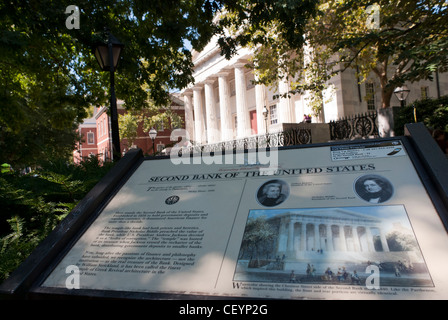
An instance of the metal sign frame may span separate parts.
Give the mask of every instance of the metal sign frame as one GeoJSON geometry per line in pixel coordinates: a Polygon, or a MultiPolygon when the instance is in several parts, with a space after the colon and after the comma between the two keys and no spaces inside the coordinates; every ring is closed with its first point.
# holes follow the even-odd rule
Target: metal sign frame
{"type": "MultiPolygon", "coordinates": [[[[243,299],[248,297],[228,296],[216,296],[196,294],[121,291],[113,290],[50,288],[40,286],[46,278],[77,241],[89,228],[105,207],[144,161],[159,161],[170,157],[144,157],[141,150],[132,150],[96,185],[76,207],[33,252],[18,269],[13,272],[9,278],[0,285],[0,293],[2,297],[14,299],[77,298],[103,298],[148,300],[159,299],[243,299]]],[[[404,145],[415,169],[435,208],[446,231],[448,227],[448,176],[446,172],[448,161],[426,129],[422,124],[412,124],[406,126],[406,136],[394,138],[335,142],[279,148],[279,152],[286,150],[297,150],[330,146],[339,147],[359,145],[398,140],[404,145]]]]}

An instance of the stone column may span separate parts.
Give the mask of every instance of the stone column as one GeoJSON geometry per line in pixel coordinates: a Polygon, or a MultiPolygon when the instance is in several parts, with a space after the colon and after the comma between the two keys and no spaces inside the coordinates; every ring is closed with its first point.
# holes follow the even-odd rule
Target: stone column
{"type": "Polygon", "coordinates": [[[356,252],[360,252],[361,250],[360,240],[359,237],[357,229],[357,226],[352,226],[352,231],[354,247],[356,252]]]}
{"type": "Polygon", "coordinates": [[[194,123],[193,112],[192,93],[190,92],[185,92],[184,95],[184,101],[185,117],[185,121],[186,131],[188,132],[189,138],[189,139],[194,141],[195,137],[194,136],[194,123]]]}
{"type": "Polygon", "coordinates": [[[291,218],[289,221],[288,230],[288,238],[287,251],[289,252],[293,252],[294,250],[294,222],[291,218]]]}
{"type": "Polygon", "coordinates": [[[219,89],[220,107],[221,129],[221,141],[228,141],[233,140],[233,135],[232,116],[230,102],[230,92],[229,85],[227,77],[228,73],[224,72],[220,72],[218,75],[219,89]]]}
{"type": "Polygon", "coordinates": [[[347,245],[345,232],[344,227],[344,225],[339,225],[339,227],[340,233],[339,231],[340,237],[341,251],[347,252],[347,245]]]}
{"type": "Polygon", "coordinates": [[[193,90],[193,100],[195,119],[194,131],[195,133],[195,142],[201,144],[205,141],[203,134],[203,122],[202,101],[202,88],[200,87],[194,87],[193,90]]]}
{"type": "Polygon", "coordinates": [[[384,234],[380,228],[377,229],[379,229],[380,237],[384,253],[385,252],[389,252],[390,250],[388,245],[387,242],[386,238],[384,234]]]}
{"type": "Polygon", "coordinates": [[[307,248],[306,247],[306,241],[307,243],[306,236],[307,238],[306,229],[306,223],[303,221],[302,220],[301,227],[301,236],[300,251],[301,251],[305,252],[307,248]]]}
{"type": "Polygon", "coordinates": [[[267,132],[266,129],[266,122],[264,118],[263,111],[264,107],[269,108],[266,101],[266,87],[265,85],[257,84],[255,87],[256,103],[257,125],[258,130],[258,134],[264,134],[267,132]]]}
{"type": "Polygon", "coordinates": [[[246,98],[246,92],[245,69],[245,63],[238,63],[233,66],[235,66],[235,80],[236,100],[237,122],[237,137],[242,138],[250,135],[251,131],[250,126],[249,116],[246,98]]]}
{"type": "MultiPolygon", "coordinates": [[[[285,236],[287,238],[286,226],[286,223],[284,218],[282,218],[280,222],[279,232],[278,241],[278,247],[277,251],[279,252],[283,252],[287,249],[284,245],[284,240],[285,236]]],[[[286,242],[287,240],[286,238],[286,242]]]]}
{"type": "Polygon", "coordinates": [[[334,250],[333,242],[332,231],[331,224],[327,224],[329,225],[326,225],[327,231],[327,239],[328,251],[333,252],[334,250]]]}
{"type": "Polygon", "coordinates": [[[320,238],[319,229],[319,225],[320,224],[316,223],[314,225],[314,250],[316,250],[316,251],[320,249],[320,238]]]}
{"type": "Polygon", "coordinates": [[[292,101],[288,96],[289,88],[289,81],[287,76],[279,81],[279,93],[280,95],[279,100],[278,115],[280,123],[295,123],[295,114],[292,101]],[[286,94],[286,97],[281,96],[286,94]]]}
{"type": "Polygon", "coordinates": [[[214,80],[205,80],[205,101],[207,125],[207,131],[206,129],[207,139],[209,144],[218,142],[219,139],[218,134],[218,129],[216,113],[215,101],[215,97],[213,85],[214,85],[214,80]]]}
{"type": "Polygon", "coordinates": [[[374,242],[373,241],[373,236],[372,234],[369,226],[367,226],[365,227],[366,231],[366,240],[369,252],[375,252],[374,242]]]}

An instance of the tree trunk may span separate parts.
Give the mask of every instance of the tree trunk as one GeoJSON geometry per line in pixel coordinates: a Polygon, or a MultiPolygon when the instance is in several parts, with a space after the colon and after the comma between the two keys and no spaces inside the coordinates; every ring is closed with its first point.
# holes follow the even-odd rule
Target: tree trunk
{"type": "Polygon", "coordinates": [[[381,108],[386,108],[390,107],[390,101],[393,94],[393,90],[396,88],[387,87],[387,88],[382,86],[381,89],[381,108]]]}
{"type": "Polygon", "coordinates": [[[374,69],[373,67],[373,71],[378,77],[380,82],[381,90],[381,107],[382,109],[390,107],[390,102],[395,86],[391,87],[392,86],[388,86],[388,78],[387,74],[388,66],[388,61],[387,59],[379,63],[374,69]]]}

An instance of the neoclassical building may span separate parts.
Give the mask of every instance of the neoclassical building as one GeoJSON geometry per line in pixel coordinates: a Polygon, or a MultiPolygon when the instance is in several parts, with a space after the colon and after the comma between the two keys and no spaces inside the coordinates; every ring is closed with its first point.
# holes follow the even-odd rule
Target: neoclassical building
{"type": "Polygon", "coordinates": [[[286,212],[267,219],[268,223],[278,230],[278,237],[274,242],[275,256],[285,256],[289,259],[297,260],[315,257],[317,253],[327,256],[334,254],[340,258],[349,257],[349,259],[364,258],[369,256],[369,254],[381,252],[386,253],[390,251],[388,245],[382,220],[378,218],[339,208],[325,208],[313,210],[286,212]]]}
{"type": "Polygon", "coordinates": [[[199,143],[213,143],[265,133],[267,128],[283,123],[293,123],[305,113],[295,115],[295,104],[299,96],[289,99],[282,98],[274,99],[274,95],[288,92],[288,83],[284,82],[277,90],[271,90],[262,85],[253,85],[254,73],[246,67],[252,52],[243,48],[230,60],[225,59],[220,53],[220,49],[212,42],[201,52],[194,52],[193,56],[195,85],[184,90],[180,93],[184,98],[186,129],[191,139],[199,143]],[[266,121],[263,115],[263,109],[265,105],[269,110],[269,117],[266,121]]]}
{"type": "MultiPolygon", "coordinates": [[[[258,134],[281,131],[284,124],[299,123],[303,121],[304,115],[313,113],[305,95],[297,94],[288,98],[277,98],[278,95],[289,91],[289,80],[284,80],[279,82],[278,86],[274,88],[253,84],[254,77],[253,70],[246,67],[252,55],[251,51],[246,48],[240,48],[237,53],[229,60],[220,54],[220,50],[214,38],[201,52],[193,52],[194,73],[195,83],[180,92],[184,100],[186,129],[191,140],[201,144],[214,143],[247,137],[258,134]],[[269,112],[267,119],[262,115],[264,106],[269,112]]],[[[381,105],[381,100],[379,83],[373,75],[367,82],[360,84],[353,69],[348,69],[330,80],[330,86],[334,89],[323,93],[325,97],[322,114],[312,119],[313,123],[327,123],[345,116],[364,113],[378,109],[381,105]]],[[[434,81],[422,81],[407,85],[411,90],[406,103],[426,97],[436,97],[448,94],[448,78],[446,74],[442,74],[434,81]]],[[[400,101],[393,95],[390,106],[400,106],[400,101]]]]}

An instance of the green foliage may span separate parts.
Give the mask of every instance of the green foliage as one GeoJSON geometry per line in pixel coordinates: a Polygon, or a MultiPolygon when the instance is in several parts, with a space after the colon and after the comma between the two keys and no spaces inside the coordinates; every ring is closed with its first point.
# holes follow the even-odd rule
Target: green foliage
{"type": "Polygon", "coordinates": [[[236,1],[223,1],[225,8],[221,11],[226,13],[221,16],[217,24],[217,28],[219,35],[218,43],[222,49],[222,53],[228,58],[234,54],[239,46],[244,46],[252,45],[254,46],[275,44],[278,48],[282,47],[281,42],[284,41],[284,46],[294,50],[302,47],[304,43],[305,26],[309,18],[316,14],[316,9],[317,0],[296,1],[286,0],[238,0],[236,1]],[[276,41],[278,36],[281,41],[276,41]]]}
{"type": "Polygon", "coordinates": [[[218,25],[223,28],[222,35],[218,42],[226,56],[230,56],[238,45],[250,47],[256,51],[252,64],[255,70],[257,82],[269,85],[277,85],[279,80],[290,79],[290,93],[306,93],[316,115],[322,107],[323,97],[327,90],[332,90],[328,82],[334,75],[350,68],[356,69],[361,82],[376,77],[381,88],[382,108],[388,107],[395,88],[406,82],[413,82],[423,79],[431,79],[436,71],[443,72],[448,70],[448,36],[446,26],[448,22],[448,6],[446,0],[398,1],[379,0],[374,2],[370,0],[331,0],[309,1],[267,0],[241,0],[230,6],[218,25]],[[370,14],[377,14],[378,19],[373,25],[370,14]]]}
{"type": "Polygon", "coordinates": [[[415,122],[414,113],[414,107],[416,112],[417,122],[423,122],[428,128],[441,130],[448,133],[448,96],[444,96],[439,99],[427,99],[416,101],[411,105],[399,109],[399,111],[394,124],[396,135],[404,135],[404,125],[407,123],[411,123],[415,122]]]}
{"type": "Polygon", "coordinates": [[[368,11],[373,3],[369,0],[354,1],[350,0],[327,0],[320,3],[318,16],[309,23],[307,38],[313,47],[317,44],[326,50],[318,51],[318,56],[322,52],[326,54],[331,53],[335,60],[342,67],[335,71],[340,72],[348,68],[356,69],[362,82],[373,76],[377,78],[381,88],[382,108],[388,107],[395,88],[406,82],[413,82],[423,79],[431,79],[437,69],[441,72],[446,71],[448,66],[448,41],[446,25],[448,23],[447,4],[445,0],[399,1],[392,1],[380,0],[375,2],[377,13],[376,25],[372,25],[368,11]]]}
{"type": "Polygon", "coordinates": [[[26,175],[10,172],[0,174],[0,281],[6,279],[9,275],[76,205],[95,184],[111,169],[112,163],[106,163],[101,166],[97,158],[90,158],[78,165],[68,164],[64,159],[45,163],[40,169],[26,175]]]}
{"type": "Polygon", "coordinates": [[[144,116],[139,119],[142,121],[144,131],[150,133],[151,127],[156,129],[160,127],[162,123],[164,128],[172,128],[170,129],[178,128],[182,126],[184,122],[183,118],[180,115],[170,108],[159,108],[159,112],[155,113],[155,112],[150,113],[148,116],[144,116]]]}
{"type": "Polygon", "coordinates": [[[15,168],[39,165],[41,161],[62,157],[68,158],[75,145],[76,135],[75,130],[82,119],[86,118],[88,108],[93,105],[104,105],[110,96],[109,73],[100,71],[92,50],[95,44],[106,39],[105,27],[125,45],[115,77],[116,97],[125,101],[125,107],[129,109],[147,108],[149,100],[159,107],[169,103],[169,91],[175,88],[182,88],[192,81],[192,71],[191,52],[185,48],[185,41],[189,41],[196,49],[202,48],[213,34],[212,18],[220,6],[220,2],[205,0],[192,1],[174,0],[131,1],[127,0],[102,0],[94,1],[82,0],[75,2],[80,10],[80,29],[70,29],[66,28],[66,8],[73,2],[48,0],[24,2],[14,0],[0,2],[0,82],[2,86],[0,94],[0,163],[9,163],[15,168]]]}
{"type": "Polygon", "coordinates": [[[224,55],[228,58],[236,52],[238,46],[249,47],[255,54],[249,59],[250,67],[254,69],[255,83],[277,88],[280,81],[288,83],[288,93],[282,93],[283,98],[295,93],[307,94],[307,99],[315,115],[319,114],[324,103],[323,91],[333,89],[328,86],[328,82],[332,74],[332,65],[328,63],[332,52],[322,44],[315,42],[311,43],[308,35],[314,26],[309,22],[317,19],[319,0],[305,1],[273,0],[241,0],[227,5],[217,24],[220,31],[220,37],[218,42],[224,55]],[[316,54],[311,52],[310,45],[312,45],[316,54]]]}
{"type": "Polygon", "coordinates": [[[130,148],[134,143],[138,136],[138,132],[139,116],[133,113],[129,112],[123,115],[119,115],[118,121],[119,123],[119,129],[120,139],[122,142],[125,138],[127,141],[127,148],[130,148]]]}
{"type": "Polygon", "coordinates": [[[259,258],[261,255],[266,254],[272,250],[273,241],[277,235],[277,231],[266,221],[266,216],[255,218],[250,218],[247,223],[245,229],[243,237],[241,246],[240,257],[246,255],[250,255],[251,258],[259,258]]]}

